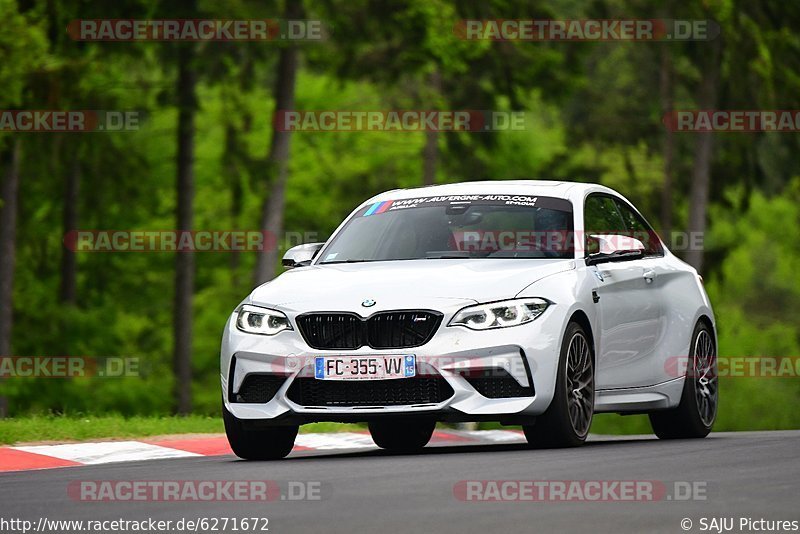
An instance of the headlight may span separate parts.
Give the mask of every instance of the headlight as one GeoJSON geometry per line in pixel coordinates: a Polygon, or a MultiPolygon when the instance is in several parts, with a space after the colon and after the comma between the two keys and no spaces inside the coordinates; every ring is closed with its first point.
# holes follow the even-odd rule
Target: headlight
{"type": "Polygon", "coordinates": [[[483,304],[468,307],[458,311],[450,322],[448,326],[463,326],[475,330],[483,330],[515,326],[531,322],[540,316],[551,303],[546,300],[539,298],[530,298],[483,304]]]}
{"type": "Polygon", "coordinates": [[[293,329],[286,315],[279,311],[250,305],[242,305],[239,309],[236,323],[239,330],[249,333],[267,335],[274,335],[284,330],[291,330],[293,329]]]}

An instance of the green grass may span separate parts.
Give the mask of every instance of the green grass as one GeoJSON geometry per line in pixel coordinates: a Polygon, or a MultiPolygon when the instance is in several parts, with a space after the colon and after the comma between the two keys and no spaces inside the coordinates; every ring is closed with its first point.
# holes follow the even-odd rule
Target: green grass
{"type": "MultiPolygon", "coordinates": [[[[220,433],[224,432],[222,418],[196,415],[184,417],[167,416],[161,417],[135,416],[126,418],[118,415],[84,416],[37,415],[0,420],[0,444],[10,444],[41,441],[82,441],[94,439],[125,438],[134,438],[172,434],[187,434],[220,433]]],[[[302,426],[300,432],[334,432],[362,430],[364,425],[326,423],[315,423],[302,426]]]]}
{"type": "MultiPolygon", "coordinates": [[[[221,417],[194,415],[186,417],[162,416],[138,416],[124,417],[120,415],[81,416],[74,414],[65,416],[51,415],[36,415],[0,420],[0,444],[45,441],[76,441],[115,438],[132,438],[171,434],[224,433],[221,417]]],[[[720,409],[714,431],[800,429],[800,389],[796,378],[720,378],[720,409]]],[[[646,415],[621,416],[614,414],[598,414],[594,419],[591,432],[599,434],[646,434],[652,432],[646,415]]],[[[315,423],[302,426],[301,433],[364,430],[366,425],[327,423],[315,423]]],[[[495,423],[481,423],[480,429],[507,428],[495,423]]]]}
{"type": "MultiPolygon", "coordinates": [[[[759,431],[800,429],[800,412],[797,408],[800,403],[800,384],[796,377],[777,378],[723,377],[720,380],[720,402],[718,415],[713,430],[717,432],[736,431],[759,431]]],[[[597,434],[620,435],[643,434],[651,434],[652,430],[647,415],[596,414],[590,432],[597,434]]],[[[517,428],[519,427],[503,427],[496,423],[480,423],[479,429],[517,428]]]]}

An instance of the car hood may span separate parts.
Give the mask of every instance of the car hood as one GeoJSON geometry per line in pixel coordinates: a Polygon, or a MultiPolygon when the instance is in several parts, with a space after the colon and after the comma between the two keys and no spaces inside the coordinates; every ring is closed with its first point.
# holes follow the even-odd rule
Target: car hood
{"type": "Polygon", "coordinates": [[[432,308],[450,305],[465,305],[476,302],[490,302],[514,297],[527,286],[547,276],[570,269],[574,266],[574,260],[526,259],[437,259],[433,260],[414,260],[317,265],[292,269],[254,290],[249,299],[253,304],[276,306],[297,312],[346,310],[374,312],[387,309],[432,308]],[[360,304],[368,298],[377,303],[367,309],[360,304]]]}

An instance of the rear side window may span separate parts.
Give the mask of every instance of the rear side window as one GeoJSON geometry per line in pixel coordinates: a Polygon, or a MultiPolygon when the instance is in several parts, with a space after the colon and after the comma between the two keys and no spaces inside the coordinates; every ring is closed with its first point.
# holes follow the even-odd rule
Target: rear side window
{"type": "Polygon", "coordinates": [[[590,236],[600,234],[625,234],[627,231],[627,227],[614,201],[610,196],[594,194],[587,197],[584,206],[584,242],[586,254],[590,254],[596,252],[597,243],[589,239],[590,236]]]}
{"type": "Polygon", "coordinates": [[[615,198],[614,200],[627,228],[627,235],[640,240],[645,246],[646,256],[663,256],[664,252],[663,247],[657,234],[646,222],[641,216],[632,209],[624,201],[615,198]]]}
{"type": "Polygon", "coordinates": [[[621,199],[604,194],[590,194],[585,201],[584,210],[584,223],[586,250],[588,254],[594,252],[594,243],[589,242],[588,237],[594,234],[613,234],[630,236],[640,240],[645,246],[645,256],[663,256],[664,251],[659,238],[655,232],[637,212],[621,199]]]}
{"type": "Polygon", "coordinates": [[[584,228],[586,235],[599,234],[619,234],[627,231],[627,227],[613,199],[609,196],[591,195],[585,200],[584,215],[584,228]]]}

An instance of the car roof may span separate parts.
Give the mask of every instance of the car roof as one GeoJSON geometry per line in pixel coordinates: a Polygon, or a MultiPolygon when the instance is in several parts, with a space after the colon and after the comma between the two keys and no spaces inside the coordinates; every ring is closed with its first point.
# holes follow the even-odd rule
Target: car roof
{"type": "Polygon", "coordinates": [[[619,195],[616,191],[598,184],[566,181],[542,180],[493,180],[489,181],[462,182],[403,189],[396,189],[379,194],[370,199],[366,203],[421,197],[482,194],[503,194],[536,195],[568,199],[579,196],[589,192],[599,191],[619,195]]]}

